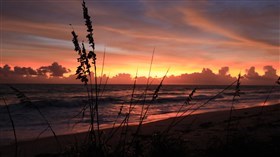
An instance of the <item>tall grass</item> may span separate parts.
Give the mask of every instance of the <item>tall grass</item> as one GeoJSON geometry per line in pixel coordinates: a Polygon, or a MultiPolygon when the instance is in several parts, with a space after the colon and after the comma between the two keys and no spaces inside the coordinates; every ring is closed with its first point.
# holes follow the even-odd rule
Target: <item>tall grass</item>
{"type": "MultiPolygon", "coordinates": [[[[87,26],[87,31],[88,33],[86,37],[88,38],[88,42],[90,46],[92,49],[92,51],[89,51],[88,55],[87,56],[88,59],[91,60],[94,67],[94,77],[95,95],[94,107],[95,113],[93,110],[92,113],[94,115],[96,114],[97,127],[98,143],[100,143],[101,142],[100,131],[99,115],[98,98],[98,91],[97,74],[97,70],[96,59],[97,61],[95,50],[95,44],[93,34],[93,28],[91,18],[89,15],[88,10],[86,6],[84,0],[82,4],[83,8],[83,13],[85,21],[85,25],[87,26]]],[[[91,77],[91,72],[89,69],[88,74],[89,72],[90,81],[90,85],[92,86],[91,77]]],[[[92,94],[92,87],[91,88],[91,96],[92,94]]]]}
{"type": "Polygon", "coordinates": [[[241,74],[239,74],[237,80],[235,88],[235,91],[233,97],[231,106],[229,116],[227,127],[227,134],[226,138],[227,144],[229,139],[231,129],[230,126],[231,128],[232,114],[234,109],[234,105],[236,98],[236,97],[240,97],[240,84],[241,74]]]}
{"type": "MultiPolygon", "coordinates": [[[[98,90],[98,95],[100,96],[102,82],[104,69],[105,62],[106,52],[106,47],[104,47],[104,49],[102,61],[102,66],[101,70],[100,79],[98,90]]],[[[108,80],[106,82],[105,80],[104,89],[106,85],[108,80]]]]}
{"type": "Polygon", "coordinates": [[[262,104],[261,109],[260,107],[260,111],[258,115],[257,122],[258,126],[262,121],[262,118],[264,110],[264,108],[272,93],[275,88],[280,85],[280,76],[276,81],[274,85],[272,86],[268,92],[268,93],[263,103],[262,104]]]}
{"type": "Polygon", "coordinates": [[[9,114],[9,119],[11,123],[13,129],[13,133],[15,142],[15,149],[14,154],[15,152],[15,157],[19,156],[18,155],[18,143],[16,131],[13,118],[12,119],[12,115],[9,108],[8,103],[7,105],[6,100],[3,96],[2,99],[4,103],[7,110],[8,116],[9,114]]]}
{"type": "Polygon", "coordinates": [[[142,107],[141,109],[140,120],[140,122],[143,117],[144,108],[145,106],[147,93],[150,81],[149,83],[150,79],[150,77],[152,68],[154,56],[155,51],[155,47],[153,50],[150,66],[149,69],[149,71],[147,79],[146,87],[144,91],[144,95],[142,107]]]}
{"type": "MultiPolygon", "coordinates": [[[[160,82],[160,83],[155,90],[150,101],[150,103],[149,103],[144,111],[141,110],[141,114],[143,111],[143,114],[138,125],[134,134],[134,136],[131,143],[135,142],[135,141],[138,137],[138,135],[140,131],[142,125],[145,118],[147,118],[147,114],[151,105],[153,104],[158,97],[159,91],[161,88],[163,84],[163,82],[165,79],[169,71],[169,67],[168,69],[163,77],[160,82]]],[[[145,93],[144,95],[146,95],[145,93]]]]}
{"type": "Polygon", "coordinates": [[[47,126],[47,129],[43,130],[44,131],[39,134],[41,134],[49,129],[52,133],[57,143],[60,150],[62,150],[62,146],[52,126],[48,119],[46,117],[37,105],[33,104],[30,98],[28,97],[22,92],[16,88],[12,86],[9,87],[16,93],[17,97],[20,101],[21,103],[30,107],[36,110],[43,119],[47,126]]]}
{"type": "Polygon", "coordinates": [[[192,101],[194,93],[196,92],[196,88],[194,88],[188,96],[185,101],[180,107],[175,116],[169,125],[166,129],[166,130],[163,131],[163,133],[168,133],[173,126],[176,121],[177,116],[178,118],[179,113],[181,113],[182,109],[186,106],[190,106],[187,110],[184,111],[186,112],[190,109],[191,109],[190,102],[192,101]]]}
{"type": "Polygon", "coordinates": [[[264,107],[266,104],[272,92],[276,87],[278,85],[280,85],[280,76],[276,81],[275,83],[271,88],[268,93],[268,94],[265,99],[263,103],[261,108],[260,115],[262,115],[264,107]]]}
{"type": "Polygon", "coordinates": [[[164,133],[168,132],[173,128],[176,126],[185,119],[209,103],[217,98],[223,93],[227,90],[231,88],[237,81],[238,80],[236,80],[231,83],[231,84],[227,86],[215,95],[210,98],[203,103],[198,105],[196,104],[190,105],[190,107],[188,108],[175,119],[176,121],[171,125],[167,127],[168,128],[164,130],[164,133]],[[191,110],[193,111],[190,111],[191,110]]]}
{"type": "MultiPolygon", "coordinates": [[[[91,48],[88,53],[85,47],[84,43],[82,43],[82,50],[81,48],[78,39],[78,34],[77,36],[74,30],[71,32],[73,37],[74,50],[77,52],[79,56],[78,61],[80,64],[77,68],[76,75],[77,75],[77,79],[80,79],[82,83],[83,82],[86,87],[88,95],[88,105],[90,116],[90,129],[89,134],[90,142],[92,142],[100,146],[101,142],[100,130],[99,115],[98,99],[100,90],[99,91],[97,80],[97,70],[96,59],[97,61],[95,50],[95,43],[93,33],[93,28],[91,18],[89,15],[88,10],[84,1],[82,3],[83,12],[83,16],[87,30],[86,30],[88,34],[86,36],[87,40],[88,38],[88,43],[91,48]],[[91,68],[93,64],[94,84],[92,81],[92,73],[91,68]],[[97,136],[95,133],[95,128],[94,130],[95,123],[95,119],[96,117],[97,132],[97,136]],[[95,95],[93,92],[93,85],[95,89],[95,95]]],[[[88,107],[83,107],[83,113],[87,108],[88,107]]],[[[104,62],[105,56],[105,52],[104,51],[103,64],[104,62]]],[[[103,72],[103,65],[102,67],[102,74],[103,72]]]]}

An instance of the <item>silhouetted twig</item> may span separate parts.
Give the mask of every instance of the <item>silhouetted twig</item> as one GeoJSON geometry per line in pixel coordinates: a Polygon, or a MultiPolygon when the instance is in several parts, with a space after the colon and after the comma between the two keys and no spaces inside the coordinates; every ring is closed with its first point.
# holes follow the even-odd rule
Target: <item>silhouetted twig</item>
{"type": "Polygon", "coordinates": [[[56,141],[59,146],[60,150],[62,150],[62,148],[57,136],[50,123],[43,113],[41,111],[38,106],[34,105],[28,97],[23,93],[17,89],[11,86],[9,87],[13,90],[14,90],[17,96],[21,103],[26,104],[31,107],[35,109],[43,119],[47,125],[48,127],[51,131],[56,141]]]}
{"type": "MultiPolygon", "coordinates": [[[[259,119],[261,117],[264,109],[265,105],[267,102],[271,94],[275,87],[276,89],[277,85],[280,85],[280,77],[279,77],[272,88],[269,90],[268,94],[265,99],[261,107],[261,109],[259,115],[259,119]]],[[[257,121],[260,122],[260,120],[257,121]]]]}
{"type": "Polygon", "coordinates": [[[10,121],[12,125],[14,137],[15,143],[15,157],[19,156],[18,155],[18,143],[16,131],[13,119],[8,105],[6,102],[5,98],[3,96],[2,99],[4,103],[8,113],[10,121]]]}
{"type": "Polygon", "coordinates": [[[140,122],[143,117],[143,114],[146,101],[146,97],[148,89],[149,85],[148,87],[149,84],[150,76],[152,68],[153,61],[154,57],[155,49],[154,47],[151,60],[149,70],[147,81],[145,90],[144,91],[144,95],[142,107],[141,109],[140,120],[140,122]]]}
{"type": "Polygon", "coordinates": [[[166,130],[163,131],[163,133],[168,133],[171,128],[174,124],[176,120],[176,117],[177,119],[179,113],[182,111],[183,107],[187,105],[189,106],[191,101],[192,101],[194,93],[196,92],[196,88],[194,88],[188,96],[185,101],[181,106],[177,112],[175,116],[169,125],[166,130]]]}
{"type": "Polygon", "coordinates": [[[235,88],[235,92],[232,100],[232,103],[230,111],[228,123],[227,128],[227,136],[226,140],[228,144],[229,133],[230,131],[230,127],[232,118],[232,113],[234,109],[234,105],[235,99],[237,96],[240,97],[240,83],[241,75],[239,74],[237,79],[237,83],[235,88]]]}
{"type": "Polygon", "coordinates": [[[190,112],[186,115],[184,114],[188,112],[186,111],[189,111],[189,109],[187,110],[178,117],[178,121],[174,123],[173,127],[172,125],[171,128],[169,130],[177,125],[186,118],[190,115],[192,114],[207,104],[218,97],[218,96],[231,87],[237,82],[237,80],[233,82],[218,93],[212,97],[202,104],[195,108],[190,112]]]}
{"type": "Polygon", "coordinates": [[[139,133],[143,122],[146,117],[149,110],[149,108],[153,102],[157,99],[159,91],[162,86],[163,82],[164,81],[166,77],[168,72],[169,72],[169,68],[166,73],[163,77],[160,83],[157,87],[153,94],[151,101],[147,106],[145,111],[138,125],[133,138],[131,143],[133,143],[135,139],[135,137],[136,139],[139,133]]]}

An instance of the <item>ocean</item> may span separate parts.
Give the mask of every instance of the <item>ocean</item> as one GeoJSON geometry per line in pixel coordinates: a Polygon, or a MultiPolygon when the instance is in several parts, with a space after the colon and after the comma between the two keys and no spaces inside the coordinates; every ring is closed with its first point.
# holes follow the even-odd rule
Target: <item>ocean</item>
{"type": "MultiPolygon", "coordinates": [[[[5,98],[11,112],[19,141],[37,138],[42,131],[46,129],[46,124],[36,109],[31,106],[36,105],[50,122],[56,134],[60,135],[87,131],[90,121],[89,116],[86,112],[83,119],[79,113],[87,101],[87,91],[85,86],[76,84],[67,85],[53,84],[15,84],[11,85],[23,93],[32,101],[32,105],[26,105],[20,102],[15,93],[8,85],[0,85],[0,96],[5,98]]],[[[134,109],[131,114],[130,121],[131,124],[138,124],[140,113],[143,103],[151,105],[146,118],[144,122],[150,122],[164,119],[175,116],[179,109],[193,89],[197,89],[190,104],[192,106],[186,114],[190,113],[199,106],[207,101],[225,88],[226,86],[190,85],[163,85],[159,92],[157,100],[151,103],[151,98],[157,86],[152,84],[147,91],[146,101],[143,100],[143,93],[146,89],[146,85],[137,85],[135,90],[134,103],[138,101],[134,109]]],[[[99,108],[101,128],[105,128],[112,127],[113,123],[119,124],[122,120],[129,107],[133,85],[107,85],[104,89],[101,85],[99,100],[99,108]],[[116,121],[120,108],[123,108],[119,117],[116,121]]],[[[263,105],[266,98],[271,93],[265,105],[270,105],[280,103],[279,97],[280,91],[278,86],[272,90],[272,86],[240,86],[240,97],[236,97],[234,103],[234,109],[245,108],[263,105]]],[[[199,113],[225,110],[229,110],[232,104],[233,97],[236,87],[232,87],[193,113],[199,113]]],[[[13,135],[12,126],[3,100],[1,98],[0,103],[0,145],[6,145],[13,142],[13,135]]],[[[48,130],[39,137],[52,136],[51,132],[48,130]]],[[[184,105],[184,110],[191,106],[184,105]]]]}

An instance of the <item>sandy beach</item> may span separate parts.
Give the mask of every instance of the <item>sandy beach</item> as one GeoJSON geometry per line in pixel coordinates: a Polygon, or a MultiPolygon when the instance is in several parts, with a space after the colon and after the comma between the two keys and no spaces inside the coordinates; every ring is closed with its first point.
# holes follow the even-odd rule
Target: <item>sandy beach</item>
{"type": "MultiPolygon", "coordinates": [[[[242,149],[243,145],[249,146],[245,151],[251,151],[251,146],[256,154],[261,155],[257,152],[266,153],[265,155],[271,153],[280,152],[280,104],[277,104],[269,106],[265,106],[261,114],[261,107],[250,108],[234,110],[231,122],[232,129],[227,132],[227,128],[229,116],[229,111],[223,111],[192,115],[187,117],[183,117],[183,120],[177,125],[169,131],[168,135],[174,139],[179,138],[184,144],[183,146],[190,156],[210,156],[214,154],[221,153],[225,148],[224,146],[229,133],[237,140],[232,140],[235,145],[240,145],[240,150],[236,150],[236,154],[241,152],[247,154],[242,149]]],[[[25,141],[19,142],[19,157],[29,157],[38,155],[41,156],[49,156],[48,154],[56,153],[60,151],[58,146],[53,137],[49,137],[36,140],[25,141]]],[[[165,120],[144,124],[141,130],[141,139],[149,141],[149,140],[155,133],[159,133],[166,129],[175,118],[171,118],[165,120]]],[[[62,150],[66,150],[75,145],[75,143],[82,143],[88,133],[78,133],[80,134],[63,135],[59,136],[59,140],[63,146],[62,150]]],[[[0,157],[10,157],[14,156],[14,145],[2,146],[0,149],[0,157]]],[[[110,142],[111,145],[115,145],[116,141],[118,141],[120,134],[116,133],[110,142]]],[[[130,134],[134,132],[137,126],[130,126],[128,133],[130,134]]],[[[103,130],[105,137],[111,130],[109,129],[103,130]]],[[[180,120],[178,118],[174,120],[180,120]]]]}

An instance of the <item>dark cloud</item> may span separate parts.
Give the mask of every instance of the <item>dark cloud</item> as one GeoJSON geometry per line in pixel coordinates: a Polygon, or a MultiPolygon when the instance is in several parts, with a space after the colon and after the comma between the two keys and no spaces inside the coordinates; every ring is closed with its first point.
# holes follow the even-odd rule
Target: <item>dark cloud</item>
{"type": "Polygon", "coordinates": [[[263,77],[267,79],[274,79],[278,78],[278,77],[276,73],[276,69],[271,66],[264,66],[264,68],[263,68],[265,72],[264,76],[263,77]]]}
{"type": "Polygon", "coordinates": [[[129,74],[125,73],[121,73],[111,78],[109,82],[113,84],[131,84],[132,82],[132,76],[129,74]]]}
{"type": "MultiPolygon", "coordinates": [[[[5,65],[2,67],[0,67],[0,83],[61,83],[61,82],[66,80],[66,78],[62,75],[71,71],[60,65],[56,62],[55,62],[49,66],[43,66],[36,70],[30,67],[22,67],[16,66],[12,69],[9,65],[5,65]]],[[[73,81],[69,83],[74,83],[73,81]]],[[[72,79],[68,79],[68,81],[70,80],[72,79]]]]}
{"type": "Polygon", "coordinates": [[[278,77],[276,73],[276,69],[271,66],[267,65],[266,67],[265,65],[263,69],[265,73],[262,76],[258,74],[255,70],[255,67],[251,67],[251,68],[246,70],[246,74],[244,75],[245,79],[244,82],[247,84],[274,84],[278,77]]]}
{"type": "Polygon", "coordinates": [[[48,66],[43,66],[41,67],[37,70],[39,75],[47,75],[45,74],[50,73],[50,76],[57,77],[62,77],[64,73],[66,73],[70,72],[70,70],[66,68],[61,65],[60,65],[56,62],[55,61],[52,65],[48,66]]]}
{"type": "Polygon", "coordinates": [[[219,71],[219,75],[225,76],[226,75],[229,73],[229,67],[222,67],[219,71]]]}
{"type": "Polygon", "coordinates": [[[30,67],[20,67],[16,66],[15,68],[14,66],[14,73],[17,75],[37,75],[37,71],[36,71],[30,67]]]}
{"type": "Polygon", "coordinates": [[[224,67],[219,70],[219,74],[215,74],[212,70],[208,68],[204,68],[200,73],[184,74],[183,74],[179,76],[172,76],[168,78],[167,77],[167,82],[170,83],[174,83],[178,82],[180,84],[196,84],[209,85],[213,85],[228,84],[235,80],[236,78],[229,76],[231,75],[226,75],[230,68],[224,67]]]}
{"type": "Polygon", "coordinates": [[[246,72],[245,77],[248,79],[254,80],[258,80],[261,79],[260,75],[255,71],[255,67],[251,67],[251,68],[246,70],[247,74],[246,72]]]}
{"type": "Polygon", "coordinates": [[[49,71],[48,67],[43,67],[45,66],[41,67],[38,69],[37,70],[38,75],[41,76],[47,76],[47,74],[49,71]]]}
{"type": "Polygon", "coordinates": [[[10,66],[6,64],[7,65],[5,65],[2,67],[0,67],[0,76],[6,76],[11,74],[12,73],[11,68],[10,66]]]}
{"type": "MultiPolygon", "coordinates": [[[[40,67],[37,71],[29,67],[15,67],[13,71],[9,65],[6,65],[0,68],[0,83],[67,83],[71,84],[72,83],[77,84],[81,82],[76,79],[76,75],[71,75],[68,77],[62,77],[64,73],[70,72],[66,68],[56,62],[55,61],[52,65],[48,66],[44,66],[40,67]]],[[[229,73],[229,67],[222,67],[217,74],[208,68],[203,68],[201,72],[197,72],[188,74],[187,73],[176,76],[172,75],[165,78],[164,84],[173,84],[206,85],[226,85],[231,83],[237,79],[236,77],[232,77],[229,73]]],[[[268,65],[263,67],[264,75],[260,75],[259,73],[255,71],[255,67],[251,67],[245,71],[246,73],[241,81],[242,85],[270,85],[274,84],[278,77],[276,69],[273,67],[268,65]]],[[[127,73],[120,73],[112,77],[108,81],[109,84],[132,84],[134,77],[127,73]]],[[[137,84],[147,84],[147,77],[139,76],[137,80],[137,84]]],[[[151,78],[150,80],[154,84],[158,84],[162,78],[151,78]]],[[[105,74],[102,78],[102,82],[105,83],[107,77],[105,74]]],[[[98,78],[99,83],[100,78],[98,78]]]]}

